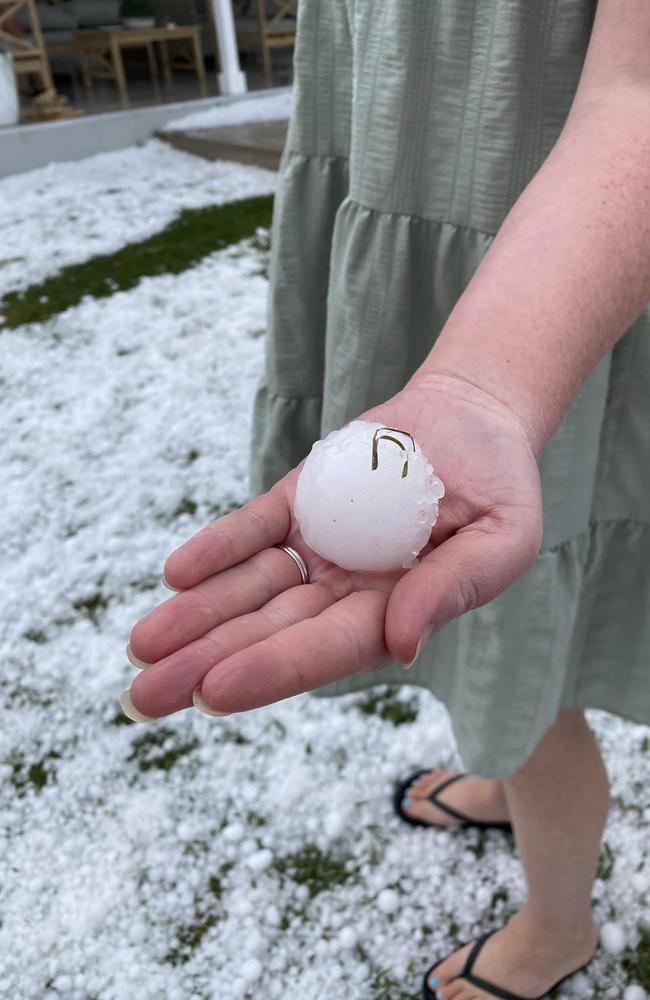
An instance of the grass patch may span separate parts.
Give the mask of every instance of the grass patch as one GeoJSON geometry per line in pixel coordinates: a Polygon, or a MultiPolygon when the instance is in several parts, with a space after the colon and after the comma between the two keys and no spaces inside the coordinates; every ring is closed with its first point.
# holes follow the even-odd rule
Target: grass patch
{"type": "Polygon", "coordinates": [[[489,910],[490,917],[494,917],[498,911],[501,911],[508,904],[509,900],[508,892],[503,888],[499,888],[493,892],[490,903],[489,910]]]}
{"type": "Polygon", "coordinates": [[[247,812],[246,822],[247,826],[257,828],[262,827],[267,825],[267,819],[256,811],[252,810],[247,812]]]}
{"type": "Polygon", "coordinates": [[[116,726],[134,726],[139,725],[126,716],[121,710],[117,710],[113,716],[108,719],[108,724],[116,726]]]}
{"type": "Polygon", "coordinates": [[[174,509],[170,512],[164,512],[155,515],[155,519],[159,522],[168,526],[175,520],[183,515],[187,515],[193,517],[196,513],[198,509],[198,505],[195,500],[188,496],[183,496],[174,509]]]}
{"type": "Polygon", "coordinates": [[[622,963],[624,968],[630,979],[630,981],[643,987],[646,991],[650,991],[650,926],[646,926],[640,925],[639,929],[641,937],[635,952],[630,956],[625,958],[622,963]]]}
{"type": "Polygon", "coordinates": [[[2,683],[3,693],[3,700],[8,706],[19,707],[49,708],[54,704],[55,698],[51,692],[42,691],[23,682],[14,684],[10,687],[2,683]]]}
{"type": "Polygon", "coordinates": [[[405,700],[399,696],[399,687],[389,685],[377,692],[372,692],[361,699],[353,703],[353,708],[367,716],[376,715],[395,726],[411,723],[417,719],[418,713],[418,705],[415,699],[405,700]]]}
{"type": "Polygon", "coordinates": [[[614,855],[607,841],[604,841],[600,852],[596,877],[606,881],[610,879],[613,870],[615,859],[614,855]]]}
{"type": "Polygon", "coordinates": [[[385,969],[379,969],[374,972],[369,985],[371,992],[372,1000],[419,1000],[421,994],[419,991],[415,993],[405,990],[398,980],[394,979],[385,969]]]}
{"type": "Polygon", "coordinates": [[[322,852],[315,844],[307,844],[298,851],[274,860],[272,867],[283,877],[287,877],[298,884],[307,886],[310,900],[321,892],[344,884],[357,875],[357,870],[350,864],[352,856],[348,854],[337,856],[322,852]]]}
{"type": "Polygon", "coordinates": [[[272,196],[261,196],[219,206],[185,210],[164,229],[148,239],[128,245],[115,253],[97,256],[80,264],[69,265],[51,277],[20,291],[8,293],[0,301],[0,315],[3,329],[12,329],[28,323],[40,323],[77,304],[86,296],[100,299],[133,288],[143,277],[180,273],[194,266],[210,253],[254,236],[260,228],[270,228],[272,212],[272,196]]]}
{"type": "Polygon", "coordinates": [[[139,592],[145,592],[156,589],[161,584],[161,575],[159,574],[150,574],[138,579],[129,581],[129,585],[135,590],[139,592]]]}
{"type": "Polygon", "coordinates": [[[191,921],[178,927],[176,933],[176,941],[165,957],[165,962],[174,966],[186,963],[192,957],[192,953],[199,947],[204,936],[217,922],[217,914],[209,909],[199,906],[195,912],[195,916],[191,921]]]}
{"type": "Polygon", "coordinates": [[[220,868],[217,874],[211,875],[208,880],[208,892],[196,896],[194,907],[194,913],[191,920],[178,926],[175,931],[175,941],[163,960],[168,964],[175,966],[186,964],[200,945],[207,932],[216,925],[221,915],[221,900],[224,894],[224,879],[228,872],[233,866],[233,862],[225,862],[220,868]]]}
{"type": "Polygon", "coordinates": [[[467,842],[466,849],[470,851],[479,861],[484,857],[486,848],[485,839],[485,832],[481,830],[475,830],[476,839],[473,841],[467,842]]]}
{"type": "Polygon", "coordinates": [[[172,768],[179,759],[196,749],[199,741],[195,738],[184,740],[171,728],[163,726],[143,733],[133,739],[128,760],[134,761],[139,769],[144,772],[154,769],[168,771],[172,768]]]}
{"type": "Polygon", "coordinates": [[[207,515],[215,519],[242,508],[243,504],[232,502],[222,503],[208,505],[206,509],[207,515]]]}
{"type": "Polygon", "coordinates": [[[233,729],[229,729],[224,726],[220,727],[214,726],[213,728],[215,732],[214,740],[218,743],[229,743],[242,746],[251,744],[252,740],[243,734],[239,730],[233,729]]]}
{"type": "Polygon", "coordinates": [[[61,753],[54,750],[48,752],[40,759],[30,763],[21,751],[15,750],[8,756],[7,761],[11,768],[10,782],[20,797],[32,790],[40,792],[45,785],[54,780],[56,773],[53,762],[61,758],[61,753]]]}
{"type": "Polygon", "coordinates": [[[35,644],[45,644],[48,640],[46,634],[41,630],[35,629],[31,629],[23,633],[23,638],[35,644]]]}
{"type": "Polygon", "coordinates": [[[85,598],[79,599],[73,602],[74,609],[83,617],[88,618],[98,629],[103,614],[107,609],[109,605],[109,598],[100,591],[96,591],[85,598]]]}

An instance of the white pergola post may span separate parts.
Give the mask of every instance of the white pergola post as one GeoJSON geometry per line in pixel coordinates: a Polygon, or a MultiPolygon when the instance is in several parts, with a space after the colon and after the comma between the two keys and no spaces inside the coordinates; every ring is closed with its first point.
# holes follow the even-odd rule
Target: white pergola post
{"type": "Polygon", "coordinates": [[[245,74],[241,71],[237,46],[232,0],[210,0],[213,13],[221,71],[218,75],[219,91],[223,94],[233,95],[246,93],[247,87],[245,74]]]}

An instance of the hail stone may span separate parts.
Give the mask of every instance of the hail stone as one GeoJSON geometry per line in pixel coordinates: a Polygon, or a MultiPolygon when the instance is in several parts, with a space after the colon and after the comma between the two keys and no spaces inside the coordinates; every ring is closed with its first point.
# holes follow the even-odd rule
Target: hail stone
{"type": "Polygon", "coordinates": [[[294,504],[294,512],[303,538],[312,549],[326,559],[347,570],[382,572],[416,565],[418,555],[427,542],[438,515],[439,500],[444,496],[444,487],[418,445],[406,432],[365,421],[354,421],[314,445],[299,475],[294,504]]]}

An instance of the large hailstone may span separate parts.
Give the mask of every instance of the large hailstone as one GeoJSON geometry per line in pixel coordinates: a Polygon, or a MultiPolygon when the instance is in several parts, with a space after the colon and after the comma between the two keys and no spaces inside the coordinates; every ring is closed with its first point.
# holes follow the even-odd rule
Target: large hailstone
{"type": "Polygon", "coordinates": [[[437,519],[439,502],[444,494],[444,487],[419,447],[408,433],[365,421],[354,421],[314,445],[299,475],[294,504],[294,512],[303,538],[314,551],[345,569],[380,572],[415,566],[419,553],[429,540],[431,530],[437,519]]]}

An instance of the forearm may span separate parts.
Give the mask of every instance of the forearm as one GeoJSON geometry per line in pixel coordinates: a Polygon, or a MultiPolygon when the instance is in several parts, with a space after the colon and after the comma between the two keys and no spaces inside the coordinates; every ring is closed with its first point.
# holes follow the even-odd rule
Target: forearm
{"type": "Polygon", "coordinates": [[[431,353],[414,377],[418,382],[441,371],[471,381],[506,403],[520,418],[536,453],[546,444],[586,377],[625,331],[650,298],[650,88],[633,86],[592,102],[576,103],[552,152],[510,211],[469,285],[457,303],[431,353]]]}

